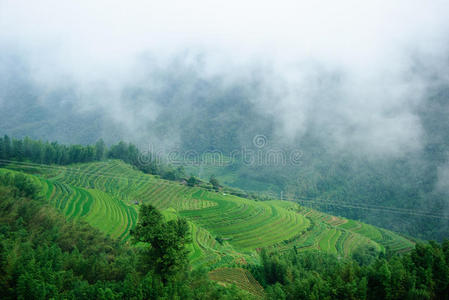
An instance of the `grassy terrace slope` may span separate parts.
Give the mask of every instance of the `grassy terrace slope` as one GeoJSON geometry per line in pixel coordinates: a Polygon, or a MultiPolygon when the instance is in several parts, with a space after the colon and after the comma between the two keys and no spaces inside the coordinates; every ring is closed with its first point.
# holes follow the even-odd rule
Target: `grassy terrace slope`
{"type": "Polygon", "coordinates": [[[237,286],[242,289],[247,291],[253,295],[261,298],[264,297],[264,290],[262,286],[257,282],[249,271],[241,268],[219,268],[214,270],[209,273],[209,277],[223,285],[232,284],[237,286]]]}
{"type": "Polygon", "coordinates": [[[72,219],[82,218],[94,226],[115,237],[126,240],[130,229],[136,224],[138,206],[134,203],[150,203],[160,209],[173,211],[177,215],[185,217],[190,221],[194,242],[192,246],[192,260],[199,264],[216,265],[233,262],[243,262],[256,257],[254,250],[279,243],[293,238],[303,232],[310,224],[309,220],[303,216],[274,204],[259,202],[205,190],[197,187],[192,188],[178,183],[159,179],[143,173],[120,161],[111,161],[72,165],[68,167],[52,166],[41,166],[30,164],[9,165],[8,168],[26,172],[38,180],[50,204],[61,210],[65,215],[72,219]],[[218,243],[215,237],[221,237],[224,242],[218,243]]]}
{"type": "Polygon", "coordinates": [[[198,188],[193,188],[174,182],[157,179],[135,170],[128,165],[117,161],[77,165],[68,169],[51,170],[49,180],[76,187],[91,189],[99,196],[109,195],[121,203],[133,206],[135,202],[149,203],[162,210],[171,208],[198,226],[207,230],[215,236],[222,236],[232,245],[240,249],[251,250],[273,244],[293,237],[308,226],[308,219],[282,208],[232,196],[208,191],[198,188]]]}
{"type": "Polygon", "coordinates": [[[215,235],[225,237],[233,245],[242,250],[250,250],[267,246],[284,241],[297,235],[308,227],[309,221],[300,215],[272,204],[261,202],[257,202],[232,196],[225,196],[214,193],[207,193],[204,197],[208,200],[216,203],[216,205],[200,210],[184,210],[180,214],[195,223],[207,229],[215,235]]]}
{"type": "MultiPolygon", "coordinates": [[[[72,185],[43,177],[40,169],[32,169],[33,173],[38,172],[38,176],[29,174],[29,178],[33,179],[36,184],[41,187],[43,195],[51,205],[58,209],[70,220],[75,220],[82,219],[91,225],[110,235],[115,238],[126,240],[129,238],[129,231],[137,221],[137,209],[124,203],[118,199],[100,190],[86,188],[72,185]]],[[[11,172],[10,170],[0,169],[1,172],[11,172]]],[[[14,166],[13,169],[20,169],[14,166]]]]}
{"type": "MultiPolygon", "coordinates": [[[[126,241],[129,237],[129,231],[137,222],[138,203],[149,203],[160,209],[167,218],[184,217],[188,219],[191,229],[193,242],[190,246],[190,258],[194,266],[206,266],[211,269],[222,269],[211,274],[213,278],[233,272],[223,267],[244,264],[248,261],[257,262],[259,249],[263,247],[284,251],[295,247],[300,251],[316,249],[332,253],[339,256],[350,256],[359,246],[367,246],[378,251],[383,251],[388,247],[395,251],[406,251],[414,245],[411,241],[392,232],[359,222],[335,217],[285,201],[270,201],[260,202],[223,194],[164,180],[145,174],[118,160],[108,161],[73,165],[66,167],[37,165],[25,163],[10,164],[0,169],[1,172],[23,171],[42,187],[43,195],[51,205],[63,212],[69,219],[76,220],[83,219],[93,226],[114,237],[126,241]]],[[[232,281],[223,277],[221,282],[228,283],[232,281]]]]}
{"type": "Polygon", "coordinates": [[[283,251],[295,246],[300,250],[313,249],[322,250],[342,256],[349,256],[360,246],[368,246],[380,251],[384,251],[388,249],[395,252],[402,252],[410,250],[415,244],[408,239],[390,231],[360,222],[343,218],[333,216],[308,208],[300,206],[294,203],[282,201],[277,201],[278,205],[290,210],[294,210],[298,213],[309,219],[312,224],[304,234],[299,237],[279,246],[283,251]]]}

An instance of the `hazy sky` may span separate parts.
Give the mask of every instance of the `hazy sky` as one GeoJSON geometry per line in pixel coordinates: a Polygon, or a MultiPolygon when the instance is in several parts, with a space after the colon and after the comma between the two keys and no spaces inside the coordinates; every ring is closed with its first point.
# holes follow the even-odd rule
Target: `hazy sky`
{"type": "Polygon", "coordinates": [[[58,64],[71,64],[70,69],[79,62],[84,62],[79,68],[91,68],[99,66],[129,64],[141,51],[150,51],[158,55],[164,56],[175,53],[182,49],[206,49],[222,59],[227,66],[229,61],[244,62],[253,59],[273,60],[290,62],[308,58],[329,64],[355,68],[385,68],[385,62],[394,63],[405,51],[422,51],[436,55],[441,48],[446,46],[449,26],[449,1],[382,1],[197,1],[42,1],[0,0],[0,37],[2,42],[9,42],[35,50],[47,51],[51,47],[54,62],[58,64]]]}
{"type": "MultiPolygon", "coordinates": [[[[411,72],[417,60],[424,60],[424,67],[440,76],[439,80],[447,80],[449,29],[449,1],[378,0],[374,1],[192,1],[47,1],[0,0],[0,46],[18,49],[31,65],[32,77],[42,85],[50,87],[60,84],[64,78],[70,78],[78,83],[81,88],[100,82],[110,89],[106,102],[99,97],[83,106],[106,109],[113,115],[123,109],[119,95],[122,86],[135,80],[145,72],[140,65],[142,55],[150,55],[159,66],[167,65],[174,56],[186,52],[204,54],[202,74],[205,78],[218,74],[228,79],[229,83],[250,78],[255,66],[262,66],[261,70],[269,70],[266,75],[257,75],[265,80],[266,84],[253,102],[262,111],[279,119],[278,133],[287,138],[292,138],[305,131],[311,122],[332,131],[336,144],[353,145],[364,149],[395,153],[407,148],[419,147],[421,128],[412,108],[423,99],[429,80],[411,72]],[[338,85],[331,80],[332,76],[338,78],[338,85]]],[[[140,112],[133,118],[132,112],[117,117],[120,123],[132,118],[134,123],[149,117],[154,119],[156,108],[150,103],[148,114],[140,112]]],[[[192,59],[195,66],[195,55],[187,56],[185,64],[192,59]]]]}

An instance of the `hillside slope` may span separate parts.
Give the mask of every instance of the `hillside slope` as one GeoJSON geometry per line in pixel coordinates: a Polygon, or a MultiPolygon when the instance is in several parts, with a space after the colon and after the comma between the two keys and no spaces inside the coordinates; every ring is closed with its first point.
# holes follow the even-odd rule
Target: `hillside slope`
{"type": "Polygon", "coordinates": [[[340,218],[326,214],[286,201],[267,201],[259,202],[197,187],[189,187],[178,182],[163,180],[136,170],[131,166],[118,160],[110,160],[93,163],[75,164],[67,167],[39,165],[30,163],[11,163],[2,167],[1,172],[24,172],[40,186],[47,201],[62,212],[70,219],[83,219],[93,226],[115,238],[127,242],[129,238],[129,231],[137,222],[137,210],[140,203],[152,204],[162,211],[167,218],[184,217],[189,221],[193,240],[190,257],[194,267],[204,266],[212,270],[221,267],[231,267],[249,262],[257,263],[259,250],[263,248],[284,251],[294,248],[300,251],[315,249],[345,257],[350,256],[361,247],[376,252],[381,252],[388,248],[394,251],[406,251],[413,247],[413,242],[392,232],[356,221],[340,218]]]}

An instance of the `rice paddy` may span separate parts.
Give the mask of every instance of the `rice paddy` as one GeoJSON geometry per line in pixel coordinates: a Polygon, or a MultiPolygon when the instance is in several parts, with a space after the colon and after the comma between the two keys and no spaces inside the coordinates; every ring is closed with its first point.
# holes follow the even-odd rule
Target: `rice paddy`
{"type": "Polygon", "coordinates": [[[224,285],[229,285],[227,284],[235,285],[240,288],[259,298],[263,298],[265,294],[263,288],[255,279],[249,271],[241,268],[219,268],[209,272],[209,277],[214,280],[224,285]]]}
{"type": "Polygon", "coordinates": [[[185,185],[178,182],[168,181],[141,172],[119,160],[109,160],[100,162],[72,165],[67,167],[35,165],[23,163],[11,164],[1,172],[15,172],[13,170],[24,172],[37,184],[41,187],[43,197],[70,220],[83,220],[107,234],[124,242],[128,242],[130,229],[137,223],[139,205],[143,203],[153,205],[162,211],[167,218],[185,217],[190,225],[193,243],[189,245],[191,264],[195,267],[205,267],[211,270],[210,277],[222,283],[237,285],[255,295],[260,297],[261,286],[248,276],[248,272],[235,266],[243,265],[249,262],[258,264],[258,253],[261,248],[274,249],[278,251],[288,251],[294,248],[298,251],[305,251],[313,249],[323,251],[342,257],[351,256],[359,246],[368,246],[377,251],[388,249],[399,252],[407,251],[413,247],[413,242],[393,232],[356,221],[329,215],[288,201],[256,201],[185,185]]]}

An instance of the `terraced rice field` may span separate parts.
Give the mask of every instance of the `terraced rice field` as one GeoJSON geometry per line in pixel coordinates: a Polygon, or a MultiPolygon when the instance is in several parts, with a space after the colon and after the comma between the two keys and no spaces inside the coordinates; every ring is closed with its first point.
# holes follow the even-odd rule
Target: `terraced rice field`
{"type": "Polygon", "coordinates": [[[367,243],[373,245],[378,250],[383,251],[388,247],[390,251],[399,252],[407,251],[413,247],[414,243],[406,238],[387,230],[357,221],[331,216],[321,212],[303,207],[301,212],[303,215],[313,219],[317,222],[321,222],[327,224],[330,228],[334,228],[346,232],[347,237],[350,242],[346,241],[342,238],[337,239],[337,253],[342,253],[346,255],[350,254],[356,247],[353,243],[363,244],[367,243]],[[344,242],[342,250],[339,249],[338,243],[343,241],[344,242]],[[364,241],[360,241],[361,238],[366,240],[364,241]]]}
{"type": "MultiPolygon", "coordinates": [[[[350,256],[360,246],[369,246],[379,251],[383,251],[387,248],[399,252],[406,251],[414,246],[410,240],[392,232],[363,223],[333,216],[286,201],[270,201],[260,202],[209,191],[196,187],[189,187],[179,183],[159,179],[154,176],[145,174],[118,160],[73,165],[66,167],[25,164],[9,165],[8,169],[24,172],[42,188],[43,195],[51,205],[58,209],[71,220],[83,220],[113,237],[126,242],[129,238],[129,231],[137,223],[139,203],[153,204],[168,218],[186,217],[190,225],[193,242],[190,246],[190,261],[194,267],[205,267],[215,271],[210,272],[210,277],[222,283],[235,284],[257,296],[260,291],[260,285],[248,276],[247,271],[237,268],[223,268],[235,264],[258,263],[258,250],[263,247],[284,251],[288,251],[295,247],[299,251],[314,249],[331,253],[340,256],[350,256]]],[[[4,172],[14,172],[0,168],[4,172]]]]}
{"type": "Polygon", "coordinates": [[[163,210],[172,209],[178,214],[187,218],[190,222],[194,239],[192,250],[192,258],[195,264],[212,266],[224,261],[244,261],[252,258],[242,256],[239,251],[251,251],[294,237],[309,225],[309,221],[302,216],[272,203],[263,203],[207,191],[196,187],[192,188],[179,183],[162,180],[149,175],[145,175],[119,160],[86,164],[80,164],[67,167],[41,167],[39,179],[44,186],[46,197],[51,204],[60,210],[70,219],[83,218],[92,225],[114,237],[126,240],[129,236],[129,231],[136,222],[138,205],[133,203],[149,203],[163,210]],[[224,242],[222,246],[215,240],[220,236],[224,242]]]}
{"type": "MultiPolygon", "coordinates": [[[[308,226],[308,220],[300,215],[273,204],[260,203],[232,196],[227,196],[197,188],[193,188],[177,183],[158,179],[135,170],[125,163],[118,161],[110,161],[75,165],[68,168],[53,169],[48,172],[46,180],[57,183],[66,190],[70,190],[70,186],[77,187],[73,190],[84,189],[94,191],[102,191],[103,193],[94,192],[100,200],[110,195],[112,204],[116,205],[120,202],[131,205],[135,202],[151,204],[162,210],[172,208],[191,221],[211,233],[214,237],[221,236],[234,246],[238,248],[251,250],[273,244],[292,237],[308,226]]],[[[113,226],[106,220],[107,226],[113,226]]],[[[63,207],[63,211],[70,216],[63,207]]],[[[111,228],[109,232],[116,232],[111,228]]],[[[121,227],[127,228],[124,223],[121,227]]],[[[57,203],[58,208],[62,207],[57,203]]]]}
{"type": "Polygon", "coordinates": [[[292,239],[282,242],[272,247],[282,251],[287,251],[293,247],[300,251],[310,250],[314,249],[334,254],[338,256],[351,256],[356,249],[361,246],[367,246],[379,251],[384,251],[388,247],[390,251],[399,252],[407,251],[413,247],[413,242],[401,236],[390,231],[359,222],[333,216],[305,207],[301,207],[297,204],[292,202],[286,202],[277,204],[288,210],[297,212],[310,220],[310,225],[305,232],[292,239]]]}
{"type": "Polygon", "coordinates": [[[59,210],[70,220],[75,220],[82,219],[107,234],[114,238],[126,241],[129,237],[129,230],[136,224],[138,215],[136,207],[127,205],[118,199],[106,193],[99,190],[70,185],[70,184],[52,179],[47,179],[31,175],[27,176],[36,183],[35,184],[41,187],[43,196],[47,199],[50,204],[59,210]]]}
{"type": "MultiPolygon", "coordinates": [[[[120,199],[122,203],[131,204],[135,202],[149,203],[162,210],[172,208],[194,223],[207,230],[215,236],[221,236],[238,248],[251,250],[269,245],[292,237],[308,226],[308,220],[299,215],[276,206],[252,201],[232,196],[227,196],[197,188],[192,188],[181,184],[158,179],[148,175],[144,175],[120,161],[111,161],[77,165],[52,171],[47,179],[65,186],[74,186],[103,192],[103,194],[95,192],[99,199],[105,198],[106,194],[113,195],[110,200],[120,199]]],[[[120,202],[112,201],[115,205],[120,202]]],[[[111,228],[109,232],[116,230],[111,228]]]]}
{"type": "Polygon", "coordinates": [[[384,249],[388,247],[391,251],[398,252],[403,252],[413,248],[414,243],[404,237],[400,236],[400,235],[385,229],[380,228],[367,224],[351,220],[346,220],[346,222],[338,225],[340,227],[360,234],[378,243],[384,247],[384,249]]]}
{"type": "Polygon", "coordinates": [[[308,226],[309,222],[306,218],[282,208],[269,203],[257,202],[232,196],[224,196],[214,193],[207,192],[204,197],[213,201],[218,205],[199,210],[180,211],[180,215],[185,217],[198,225],[208,229],[212,234],[226,238],[234,246],[243,250],[251,250],[271,245],[293,237],[298,234],[308,226]]]}
{"type": "Polygon", "coordinates": [[[182,184],[159,179],[149,175],[143,174],[123,162],[114,160],[113,161],[74,165],[67,168],[62,168],[50,170],[48,174],[52,180],[66,183],[71,185],[100,190],[112,195],[126,203],[131,204],[135,202],[144,203],[149,203],[162,210],[170,207],[179,210],[200,209],[215,205],[214,202],[202,200],[201,196],[204,191],[198,188],[190,188],[182,184]]]}
{"type": "Polygon", "coordinates": [[[231,284],[235,285],[240,288],[247,291],[258,298],[264,298],[265,295],[263,287],[257,282],[249,271],[241,268],[220,268],[209,272],[209,277],[213,280],[217,281],[225,285],[227,284],[231,284]]]}

